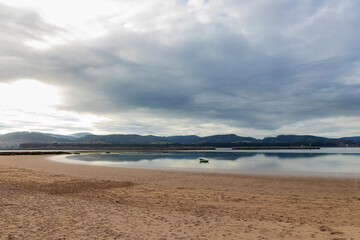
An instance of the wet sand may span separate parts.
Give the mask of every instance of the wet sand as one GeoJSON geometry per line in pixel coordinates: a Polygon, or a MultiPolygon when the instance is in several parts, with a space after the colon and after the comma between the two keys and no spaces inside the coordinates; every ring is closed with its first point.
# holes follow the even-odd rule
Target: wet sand
{"type": "Polygon", "coordinates": [[[0,156],[0,239],[360,239],[360,179],[352,179],[247,175],[233,174],[214,174],[117,168],[66,164],[47,160],[45,156],[0,156]]]}

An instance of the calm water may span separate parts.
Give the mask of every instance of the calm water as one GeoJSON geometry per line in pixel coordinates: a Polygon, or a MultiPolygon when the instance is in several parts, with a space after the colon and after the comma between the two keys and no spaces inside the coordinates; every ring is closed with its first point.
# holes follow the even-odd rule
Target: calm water
{"type": "MultiPolygon", "coordinates": [[[[128,167],[158,169],[177,170],[190,170],[210,172],[240,173],[279,174],[320,175],[360,177],[360,148],[324,148],[319,150],[279,150],[245,151],[234,151],[227,149],[218,149],[215,151],[187,151],[172,153],[119,153],[83,154],[79,156],[73,155],[61,160],[66,162],[95,165],[128,167]],[[199,163],[200,157],[209,159],[209,163],[199,163]]],[[[53,158],[59,160],[60,156],[53,158]]]]}

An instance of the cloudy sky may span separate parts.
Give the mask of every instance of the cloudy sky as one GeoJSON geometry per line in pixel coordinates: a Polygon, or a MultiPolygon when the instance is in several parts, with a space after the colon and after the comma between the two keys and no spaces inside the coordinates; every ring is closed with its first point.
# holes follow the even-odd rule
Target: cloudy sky
{"type": "Polygon", "coordinates": [[[164,135],[180,135],[195,134],[203,136],[217,134],[233,133],[244,136],[262,137],[280,134],[313,134],[331,137],[360,135],[360,1],[354,0],[240,0],[133,0],[129,1],[107,0],[48,1],[44,0],[0,0],[0,134],[15,131],[40,131],[66,134],[87,131],[99,134],[116,133],[128,133],[164,135]]]}

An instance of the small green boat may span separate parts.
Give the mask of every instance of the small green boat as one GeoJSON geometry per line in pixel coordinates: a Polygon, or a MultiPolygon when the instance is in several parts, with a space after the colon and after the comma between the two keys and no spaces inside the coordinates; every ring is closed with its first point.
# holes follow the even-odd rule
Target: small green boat
{"type": "Polygon", "coordinates": [[[199,158],[199,162],[202,163],[209,163],[209,159],[201,158],[199,158]]]}

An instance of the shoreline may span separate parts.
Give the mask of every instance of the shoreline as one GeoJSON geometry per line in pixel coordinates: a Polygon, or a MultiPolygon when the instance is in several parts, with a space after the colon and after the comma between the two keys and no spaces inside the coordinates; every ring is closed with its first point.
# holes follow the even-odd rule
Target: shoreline
{"type": "MultiPolygon", "coordinates": [[[[279,173],[255,173],[229,172],[225,170],[221,172],[213,171],[206,169],[198,171],[195,169],[184,169],[166,168],[162,169],[156,168],[149,168],[125,166],[120,166],[100,165],[90,164],[86,162],[69,160],[68,162],[60,160],[56,160],[56,158],[66,158],[66,156],[73,156],[73,154],[57,155],[58,154],[34,155],[18,155],[0,156],[0,165],[5,165],[11,167],[19,168],[34,171],[38,171],[49,174],[58,174],[67,175],[73,177],[79,177],[94,178],[102,180],[123,180],[130,175],[135,176],[139,174],[150,178],[156,175],[161,176],[177,175],[191,176],[195,178],[201,177],[213,178],[224,177],[222,178],[257,179],[267,180],[275,179],[301,181],[341,181],[360,182],[360,176],[351,174],[348,176],[343,176],[348,173],[339,173],[340,176],[328,175],[319,173],[304,174],[300,173],[296,174],[279,173]],[[125,177],[118,177],[119,174],[125,177]]],[[[139,180],[133,177],[132,180],[139,180]]]]}
{"type": "Polygon", "coordinates": [[[321,149],[320,147],[304,146],[247,146],[245,147],[233,147],[232,150],[316,150],[321,149]]]}
{"type": "MultiPolygon", "coordinates": [[[[41,155],[37,156],[27,155],[18,155],[16,156],[0,156],[0,165],[53,175],[63,175],[73,177],[89,178],[94,179],[116,181],[133,181],[137,183],[154,183],[160,185],[164,185],[180,187],[188,187],[189,184],[193,188],[201,188],[226,190],[230,185],[232,188],[243,186],[241,182],[245,180],[258,181],[267,181],[267,183],[276,182],[276,184],[286,181],[301,184],[339,184],[344,185],[349,184],[349,187],[353,187],[360,192],[360,178],[349,178],[321,176],[305,176],[261,174],[233,173],[204,172],[188,171],[166,170],[137,168],[104,166],[97,166],[85,164],[76,164],[50,160],[56,155],[41,155]],[[234,180],[239,180],[239,186],[234,180]],[[217,183],[219,179],[223,182],[217,183]],[[178,181],[181,177],[183,181],[178,181]]],[[[316,190],[316,185],[312,187],[316,190]]],[[[319,188],[319,193],[322,191],[319,188]]]]}
{"type": "Polygon", "coordinates": [[[17,239],[51,238],[82,239],[96,238],[127,239],[158,239],[162,238],[173,239],[256,239],[260,238],[275,239],[283,238],[292,239],[316,239],[355,238],[360,235],[360,220],[357,215],[360,210],[360,179],[349,179],[229,174],[184,172],[90,166],[59,163],[46,159],[50,156],[27,156],[0,156],[0,205],[3,210],[0,214],[0,236],[17,239]]]}

